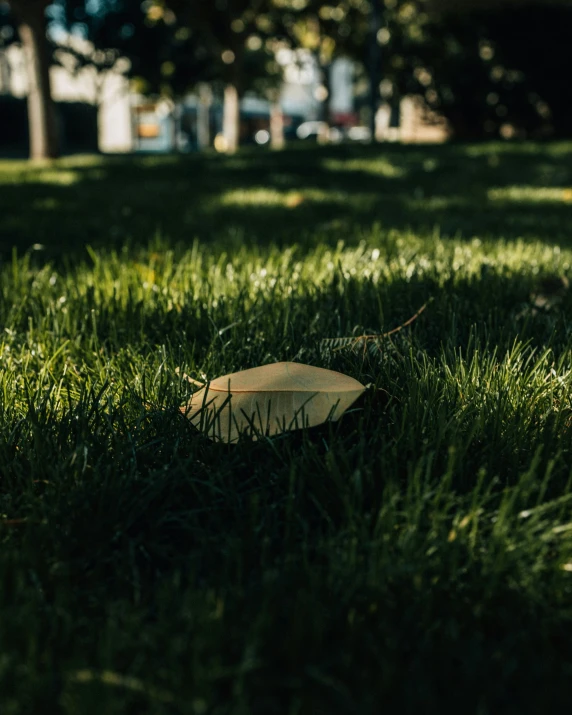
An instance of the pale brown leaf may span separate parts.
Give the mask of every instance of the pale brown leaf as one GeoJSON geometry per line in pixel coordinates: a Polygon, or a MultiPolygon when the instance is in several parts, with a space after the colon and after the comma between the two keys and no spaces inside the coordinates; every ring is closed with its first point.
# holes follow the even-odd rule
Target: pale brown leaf
{"type": "Polygon", "coordinates": [[[342,415],[366,389],[360,382],[344,374],[299,363],[281,362],[250,369],[217,378],[193,394],[188,405],[180,410],[191,420],[193,425],[208,435],[211,439],[228,443],[236,442],[241,434],[246,434],[255,440],[261,435],[270,436],[297,429],[319,425],[328,420],[338,420],[342,415]]]}

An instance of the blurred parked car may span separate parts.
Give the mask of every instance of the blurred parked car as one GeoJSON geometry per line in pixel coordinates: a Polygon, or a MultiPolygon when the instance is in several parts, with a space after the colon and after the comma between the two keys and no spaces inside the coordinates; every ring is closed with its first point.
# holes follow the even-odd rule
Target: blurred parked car
{"type": "Polygon", "coordinates": [[[321,142],[338,143],[344,141],[355,141],[368,142],[371,138],[371,133],[368,127],[362,126],[344,127],[334,126],[330,126],[324,121],[313,120],[304,122],[298,127],[296,134],[299,139],[304,140],[312,140],[321,142]]]}
{"type": "Polygon", "coordinates": [[[329,133],[329,127],[326,122],[315,120],[307,121],[300,124],[297,129],[296,134],[299,139],[304,140],[327,141],[329,133]]]}

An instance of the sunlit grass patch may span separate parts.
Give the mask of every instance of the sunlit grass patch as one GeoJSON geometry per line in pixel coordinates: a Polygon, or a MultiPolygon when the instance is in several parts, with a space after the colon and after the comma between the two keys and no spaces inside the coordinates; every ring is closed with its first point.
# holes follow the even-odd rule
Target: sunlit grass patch
{"type": "Polygon", "coordinates": [[[394,156],[394,161],[384,158],[376,158],[375,160],[359,159],[340,160],[332,159],[325,159],[322,164],[327,170],[337,172],[351,172],[360,171],[371,175],[384,177],[388,178],[403,177],[407,175],[407,168],[396,161],[394,156]]]}
{"type": "Polygon", "coordinates": [[[332,190],[322,190],[303,187],[297,190],[283,191],[260,187],[252,187],[246,190],[240,189],[225,192],[216,199],[215,205],[223,206],[242,207],[268,206],[272,207],[295,208],[306,202],[318,203],[343,201],[349,197],[344,192],[332,190]]]}
{"type": "Polygon", "coordinates": [[[77,182],[80,176],[76,171],[59,168],[51,168],[35,169],[31,171],[23,170],[21,164],[16,164],[11,172],[3,169],[0,173],[0,184],[5,183],[19,183],[32,180],[36,183],[40,183],[69,186],[77,182]]]}
{"type": "Polygon", "coordinates": [[[55,161],[47,161],[41,164],[31,164],[21,161],[1,161],[0,166],[0,184],[21,184],[32,183],[59,186],[71,186],[87,176],[93,180],[103,179],[105,174],[102,164],[102,158],[86,157],[70,157],[55,161]]]}
{"type": "Polygon", "coordinates": [[[488,190],[488,199],[494,201],[508,201],[534,203],[572,203],[572,187],[550,187],[528,186],[511,186],[502,188],[493,188],[488,190]]]}

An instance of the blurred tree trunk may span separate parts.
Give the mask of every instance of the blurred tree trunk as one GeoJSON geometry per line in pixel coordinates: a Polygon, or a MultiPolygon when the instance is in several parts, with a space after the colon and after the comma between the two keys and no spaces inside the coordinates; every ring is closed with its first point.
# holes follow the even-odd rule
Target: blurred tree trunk
{"type": "Polygon", "coordinates": [[[237,151],[239,145],[240,133],[240,103],[238,90],[236,84],[232,83],[228,83],[225,87],[224,92],[223,115],[223,135],[226,143],[225,148],[226,152],[233,153],[237,151]]]}
{"type": "Polygon", "coordinates": [[[244,92],[244,48],[241,42],[241,36],[236,35],[236,43],[231,51],[232,57],[226,77],[226,83],[224,91],[223,112],[223,135],[226,141],[226,151],[231,154],[236,152],[240,143],[240,101],[244,92]]]}
{"type": "Polygon", "coordinates": [[[320,79],[320,84],[317,89],[318,93],[315,97],[319,104],[318,113],[318,119],[326,124],[330,125],[330,111],[331,79],[330,75],[331,67],[331,63],[323,61],[318,51],[315,51],[314,56],[320,79]]]}
{"type": "Polygon", "coordinates": [[[283,148],[285,143],[284,136],[284,121],[282,109],[279,100],[271,103],[270,118],[270,140],[271,148],[277,150],[283,148]]]}
{"type": "Polygon", "coordinates": [[[210,146],[210,109],[212,102],[212,93],[209,85],[205,84],[201,84],[199,91],[199,100],[197,110],[197,144],[199,150],[204,150],[210,146]]]}
{"type": "Polygon", "coordinates": [[[58,146],[54,103],[52,97],[49,71],[50,65],[50,56],[46,33],[46,23],[45,12],[50,0],[10,0],[18,23],[18,30],[25,54],[28,79],[28,95],[27,99],[30,146],[30,158],[35,159],[55,158],[58,154],[58,146]]]}
{"type": "Polygon", "coordinates": [[[382,25],[382,9],[380,0],[371,0],[370,20],[369,57],[369,99],[370,109],[369,124],[371,140],[373,142],[377,141],[376,134],[376,118],[379,101],[379,86],[381,78],[380,74],[381,68],[381,45],[377,37],[382,25]]]}

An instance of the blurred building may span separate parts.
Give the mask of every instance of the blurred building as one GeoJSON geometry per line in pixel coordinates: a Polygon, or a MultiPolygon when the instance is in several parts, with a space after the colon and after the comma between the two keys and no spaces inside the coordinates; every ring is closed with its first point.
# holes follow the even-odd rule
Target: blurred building
{"type": "Polygon", "coordinates": [[[392,104],[386,102],[381,105],[376,116],[376,137],[378,141],[390,141],[404,143],[442,143],[448,139],[450,132],[446,121],[442,116],[430,111],[419,97],[407,96],[400,99],[398,103],[392,104]]]}
{"type": "MultiPolygon", "coordinates": [[[[222,129],[222,106],[205,87],[176,104],[166,100],[154,101],[132,93],[125,72],[128,68],[127,60],[118,59],[112,70],[98,71],[92,64],[77,70],[71,58],[67,61],[64,49],[59,64],[51,67],[52,93],[57,103],[63,151],[144,152],[195,151],[211,144],[222,129]]],[[[355,65],[350,59],[341,58],[332,63],[326,78],[310,53],[282,51],[278,61],[283,65],[285,78],[280,96],[285,138],[324,136],[333,141],[368,138],[356,84],[355,65]],[[297,131],[303,123],[311,129],[305,134],[297,131]],[[329,133],[324,120],[334,129],[329,133]],[[326,126],[325,134],[318,128],[326,126]],[[312,125],[318,127],[314,135],[312,125]]],[[[444,141],[448,135],[446,125],[440,117],[429,114],[415,97],[405,97],[396,105],[382,104],[376,119],[376,138],[382,141],[419,142],[444,141]]],[[[8,96],[21,102],[11,109],[12,114],[4,112],[4,121],[25,125],[25,99],[27,92],[27,77],[23,51],[18,45],[0,51],[0,102],[8,96]]],[[[271,106],[267,100],[247,95],[241,102],[241,142],[264,144],[270,142],[271,106]]],[[[85,40],[76,37],[65,40],[73,43],[73,49],[88,56],[93,50],[85,40]]],[[[21,126],[7,130],[9,136],[26,138],[21,126]]],[[[0,132],[7,132],[0,116],[0,132]]]]}

